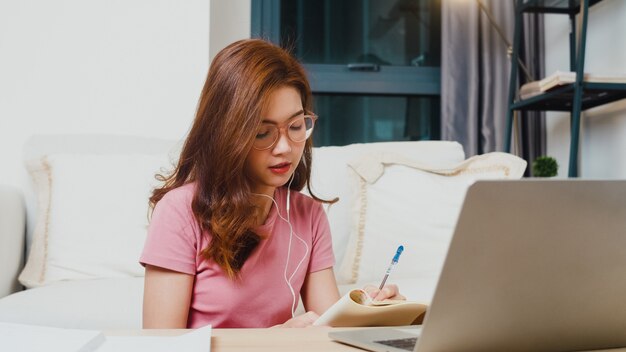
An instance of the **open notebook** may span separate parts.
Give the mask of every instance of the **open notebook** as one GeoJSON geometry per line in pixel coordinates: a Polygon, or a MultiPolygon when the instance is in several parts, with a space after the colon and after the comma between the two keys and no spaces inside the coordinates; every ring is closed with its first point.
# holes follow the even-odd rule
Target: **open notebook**
{"type": "Polygon", "coordinates": [[[355,289],[347,293],[316,320],[313,325],[326,325],[336,327],[390,326],[412,325],[421,322],[427,308],[426,304],[402,300],[389,300],[375,301],[364,291],[360,289],[355,289]]]}

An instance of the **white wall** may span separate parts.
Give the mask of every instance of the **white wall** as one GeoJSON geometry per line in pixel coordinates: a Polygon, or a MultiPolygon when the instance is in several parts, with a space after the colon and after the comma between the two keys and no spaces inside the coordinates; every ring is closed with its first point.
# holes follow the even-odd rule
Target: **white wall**
{"type": "Polygon", "coordinates": [[[26,188],[29,182],[22,162],[22,145],[32,134],[77,134],[90,133],[131,135],[175,139],[184,137],[193,118],[199,96],[209,65],[209,58],[230,42],[250,36],[250,0],[129,0],[23,0],[18,1],[0,1],[0,183],[26,188]]]}
{"type": "MultiPolygon", "coordinates": [[[[626,99],[589,110],[582,114],[580,148],[580,176],[584,178],[626,178],[626,99]]],[[[608,73],[617,73],[626,74],[626,40],[622,37],[626,30],[626,1],[618,0],[605,0],[590,8],[587,37],[587,50],[585,62],[585,72],[601,74],[608,73]]],[[[550,73],[559,70],[569,71],[569,51],[568,47],[569,17],[565,15],[546,15],[546,72],[550,73]]],[[[552,112],[547,114],[548,140],[547,153],[555,157],[560,165],[559,176],[567,176],[569,160],[569,131],[570,125],[569,114],[552,112]]]]}
{"type": "Polygon", "coordinates": [[[234,41],[250,37],[251,27],[251,0],[211,0],[210,23],[211,23],[209,56],[211,61],[219,51],[226,46],[234,41]]]}

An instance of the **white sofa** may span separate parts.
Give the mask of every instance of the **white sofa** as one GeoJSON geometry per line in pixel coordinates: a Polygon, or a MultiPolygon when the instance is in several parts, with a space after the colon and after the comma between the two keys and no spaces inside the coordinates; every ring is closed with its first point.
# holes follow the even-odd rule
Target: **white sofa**
{"type": "MultiPolygon", "coordinates": [[[[143,245],[147,223],[147,196],[155,183],[154,172],[171,165],[179,150],[180,142],[122,136],[35,136],[26,144],[24,153],[28,170],[33,179],[33,189],[0,188],[0,321],[5,321],[75,328],[106,329],[140,328],[144,269],[136,262],[143,245]],[[27,289],[21,290],[17,280],[18,276],[27,289]]],[[[525,161],[509,154],[491,153],[466,160],[461,145],[454,142],[426,141],[359,144],[342,147],[323,147],[314,149],[313,176],[313,191],[322,198],[341,198],[338,203],[326,208],[333,233],[333,244],[337,260],[335,270],[341,292],[368,283],[378,283],[398,245],[403,243],[405,251],[390,280],[399,284],[402,293],[411,300],[430,301],[466,189],[476,179],[520,178],[526,166],[525,161]]]]}

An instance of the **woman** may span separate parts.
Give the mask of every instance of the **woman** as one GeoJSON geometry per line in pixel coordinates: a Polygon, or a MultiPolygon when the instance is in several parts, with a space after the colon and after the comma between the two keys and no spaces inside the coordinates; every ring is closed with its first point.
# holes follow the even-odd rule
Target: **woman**
{"type": "MultiPolygon", "coordinates": [[[[223,49],[213,60],[200,100],[197,114],[176,167],[168,177],[162,177],[163,186],[154,190],[150,200],[153,211],[146,244],[140,261],[146,269],[143,320],[144,328],[195,328],[210,324],[214,327],[295,327],[311,325],[317,317],[340,298],[333,272],[334,259],[328,221],[319,202],[327,202],[314,196],[308,197],[299,192],[310,181],[312,142],[310,137],[317,117],[311,113],[311,92],[302,66],[284,50],[262,40],[241,40],[223,49]],[[295,317],[295,311],[300,295],[307,313],[295,317]]],[[[397,287],[391,285],[380,291],[370,286],[369,293],[379,299],[398,296],[397,287]]]]}

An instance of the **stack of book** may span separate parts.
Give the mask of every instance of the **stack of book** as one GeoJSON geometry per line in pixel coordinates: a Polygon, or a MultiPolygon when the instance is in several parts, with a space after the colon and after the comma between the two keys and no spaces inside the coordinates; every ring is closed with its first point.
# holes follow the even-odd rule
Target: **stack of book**
{"type": "MultiPolygon", "coordinates": [[[[519,96],[521,100],[530,98],[559,87],[565,85],[574,83],[576,79],[576,73],[567,71],[556,71],[556,72],[540,80],[527,83],[520,88],[519,96]]],[[[608,75],[585,73],[582,81],[593,83],[626,83],[626,74],[608,75]]]]}

